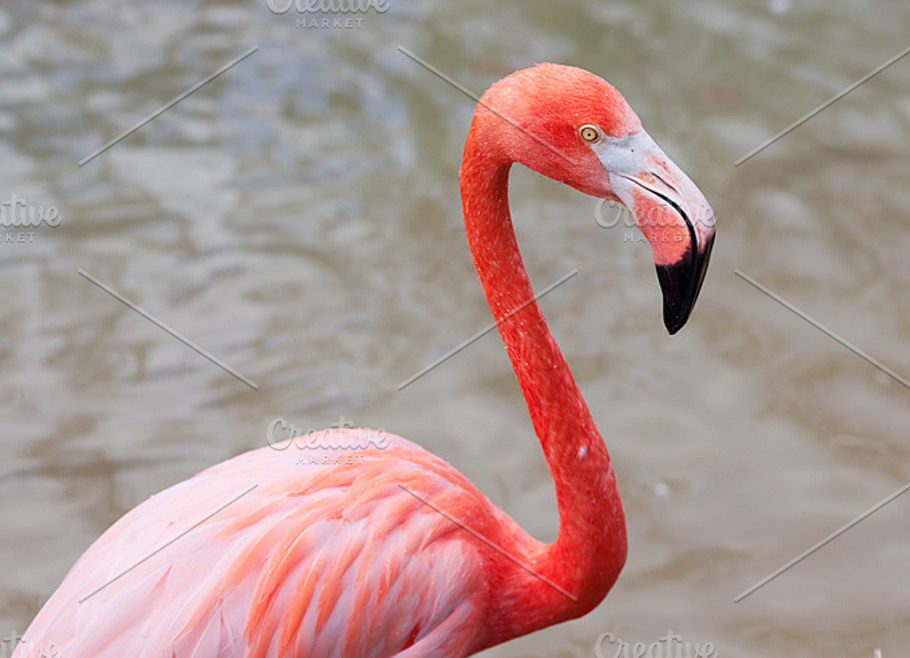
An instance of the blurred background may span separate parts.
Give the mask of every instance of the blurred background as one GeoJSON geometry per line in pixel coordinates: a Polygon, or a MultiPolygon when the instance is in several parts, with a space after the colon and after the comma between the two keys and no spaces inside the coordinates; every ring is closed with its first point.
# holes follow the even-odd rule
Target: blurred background
{"type": "MultiPolygon", "coordinates": [[[[264,2],[94,2],[6,2],[0,13],[0,203],[59,212],[60,223],[0,242],[0,372],[0,635],[22,631],[80,554],[119,516],[152,494],[232,455],[265,445],[265,427],[279,416],[301,428],[327,427],[340,419],[404,435],[450,461],[538,538],[552,541],[558,524],[550,478],[498,335],[489,334],[399,393],[395,386],[491,322],[463,239],[457,173],[474,102],[397,51],[402,45],[477,93],[515,69],[546,60],[577,65],[602,75],[621,90],[658,143],[700,186],[719,218],[715,256],[693,318],[677,337],[666,336],[650,249],[631,229],[596,225],[595,201],[518,166],[513,169],[510,203],[534,288],[540,289],[577,267],[579,274],[544,298],[542,306],[610,448],[628,514],[629,563],[605,603],[583,618],[489,650],[485,657],[590,657],[601,633],[648,646],[670,631],[692,644],[712,642],[717,656],[764,657],[903,655],[910,640],[910,565],[910,495],[895,502],[738,604],[733,597],[910,481],[910,391],[736,276],[737,267],[902,375],[910,377],[910,189],[906,180],[910,117],[910,56],[898,62],[738,168],[734,161],[907,47],[910,5],[895,0],[612,2],[390,0],[390,11],[356,14],[355,27],[296,26],[297,12],[275,15],[264,2]],[[78,275],[81,267],[260,385],[255,392],[78,275]],[[254,45],[257,52],[90,163],[78,161],[254,45]]],[[[601,654],[612,656],[620,645],[604,641],[601,654]]]]}

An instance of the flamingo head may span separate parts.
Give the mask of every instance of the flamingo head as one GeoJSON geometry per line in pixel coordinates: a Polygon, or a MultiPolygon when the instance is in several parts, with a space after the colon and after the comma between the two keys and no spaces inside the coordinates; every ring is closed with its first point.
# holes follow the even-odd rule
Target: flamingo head
{"type": "Polygon", "coordinates": [[[715,222],[709,203],[692,181],[655,143],[620,93],[603,79],[582,69],[554,64],[542,64],[513,73],[496,83],[485,93],[475,114],[473,130],[496,132],[484,141],[493,156],[524,164],[535,171],[594,196],[618,201],[627,207],[651,246],[664,301],[664,322],[669,333],[674,334],[686,323],[700,290],[713,246],[715,222]]]}

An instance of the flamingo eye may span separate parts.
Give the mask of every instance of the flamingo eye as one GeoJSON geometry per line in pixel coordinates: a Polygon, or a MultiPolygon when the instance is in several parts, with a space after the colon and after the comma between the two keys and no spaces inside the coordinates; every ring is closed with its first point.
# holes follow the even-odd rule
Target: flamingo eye
{"type": "Polygon", "coordinates": [[[600,140],[601,135],[600,131],[597,127],[590,124],[587,124],[580,127],[579,133],[583,140],[590,143],[592,143],[600,140]]]}

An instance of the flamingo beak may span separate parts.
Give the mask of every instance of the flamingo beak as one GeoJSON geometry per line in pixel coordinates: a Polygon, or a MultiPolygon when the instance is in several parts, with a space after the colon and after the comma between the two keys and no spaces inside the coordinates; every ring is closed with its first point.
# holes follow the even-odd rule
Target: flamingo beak
{"type": "Polygon", "coordinates": [[[687,322],[701,289],[706,273],[714,239],[713,233],[707,240],[702,249],[687,251],[682,260],[670,265],[656,265],[657,273],[663,296],[664,305],[663,312],[665,326],[671,335],[677,333],[687,322]]]}
{"type": "Polygon", "coordinates": [[[663,313],[665,326],[671,335],[677,333],[687,322],[703,283],[714,241],[715,223],[713,212],[704,196],[687,175],[667,157],[647,133],[643,131],[626,137],[609,139],[593,147],[608,171],[612,192],[632,213],[638,226],[651,245],[663,298],[663,313]]]}

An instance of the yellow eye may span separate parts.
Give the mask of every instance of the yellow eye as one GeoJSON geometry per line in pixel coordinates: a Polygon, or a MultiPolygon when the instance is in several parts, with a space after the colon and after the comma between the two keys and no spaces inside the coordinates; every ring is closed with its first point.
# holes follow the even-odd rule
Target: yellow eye
{"type": "Polygon", "coordinates": [[[595,142],[599,140],[601,135],[598,128],[590,124],[586,124],[579,129],[579,133],[583,140],[587,142],[595,142]]]}

